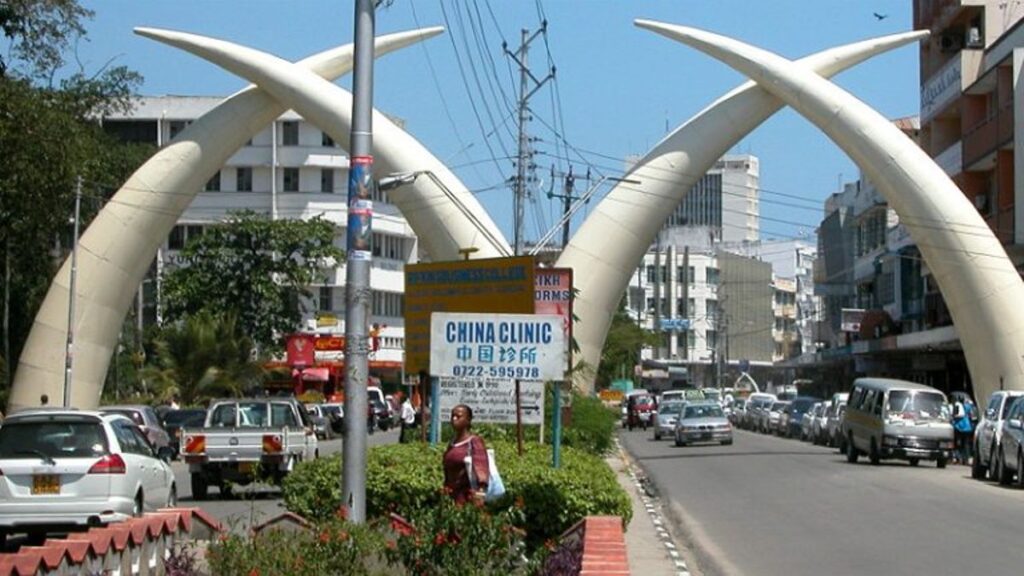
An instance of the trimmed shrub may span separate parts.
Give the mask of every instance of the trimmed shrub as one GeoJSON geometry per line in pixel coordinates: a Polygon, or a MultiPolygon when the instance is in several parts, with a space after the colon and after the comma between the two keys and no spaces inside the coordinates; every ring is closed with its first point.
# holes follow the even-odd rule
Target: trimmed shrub
{"type": "MultiPolygon", "coordinates": [[[[525,530],[531,548],[537,548],[548,540],[556,538],[576,522],[589,515],[618,515],[628,524],[632,511],[628,496],[618,483],[614,473],[601,458],[566,446],[562,452],[562,467],[556,470],[551,467],[551,447],[531,443],[524,446],[524,455],[519,457],[514,443],[488,440],[488,446],[496,450],[497,463],[506,487],[506,495],[499,501],[488,506],[494,513],[518,510],[515,525],[525,530]]],[[[441,464],[444,447],[418,444],[400,444],[374,447],[368,455],[366,489],[366,510],[368,518],[385,516],[391,512],[410,517],[422,509],[438,506],[442,497],[439,491],[444,482],[441,464]]],[[[333,456],[301,464],[284,480],[284,502],[288,509],[307,518],[327,518],[341,505],[340,476],[340,457],[333,456]]]]}

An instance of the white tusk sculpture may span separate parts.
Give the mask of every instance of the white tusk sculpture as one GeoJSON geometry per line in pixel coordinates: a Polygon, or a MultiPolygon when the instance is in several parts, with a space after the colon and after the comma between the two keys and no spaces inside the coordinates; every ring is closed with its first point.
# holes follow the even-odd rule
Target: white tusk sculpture
{"type": "MultiPolygon", "coordinates": [[[[200,189],[246,141],[288,109],[258,87],[250,86],[235,94],[193,123],[137,170],[103,208],[80,238],[76,291],[73,381],[71,385],[71,405],[84,408],[98,406],[108,366],[129,306],[158,249],[200,189]]],[[[41,394],[47,394],[55,404],[63,398],[65,352],[67,335],[70,265],[66,260],[50,287],[36,318],[19,361],[9,401],[9,411],[37,405],[41,394]]],[[[353,47],[349,44],[306,58],[297,64],[325,77],[335,78],[351,71],[353,47]]],[[[382,55],[441,33],[443,28],[437,27],[382,36],[376,40],[376,55],[382,55]]]]}
{"type": "MultiPolygon", "coordinates": [[[[557,261],[557,266],[575,269],[575,286],[579,291],[573,309],[580,320],[574,325],[574,335],[581,349],[582,360],[596,368],[612,318],[633,273],[664,223],[694,185],[729,148],[783,106],[783,102],[751,81],[727,93],[679,127],[647,153],[626,176],[637,184],[620,182],[610,191],[583,223],[557,261]]],[[[871,57],[928,36],[927,31],[898,34],[837,47],[797,60],[795,64],[826,77],[830,77],[871,57]]]]}
{"type": "MultiPolygon", "coordinates": [[[[508,256],[512,251],[500,231],[477,200],[448,168],[413,137],[375,110],[373,116],[375,170],[379,173],[425,173],[433,177],[420,177],[410,184],[390,192],[389,196],[405,217],[432,258],[439,261],[459,259],[459,248],[478,247],[477,258],[508,256]]],[[[352,93],[292,63],[260,51],[228,42],[192,34],[147,28],[135,28],[138,34],[180,48],[212,62],[256,84],[327,133],[344,148],[348,149],[351,126],[352,93]]]]}
{"type": "Polygon", "coordinates": [[[1022,358],[1024,341],[1024,283],[997,238],[962,192],[923,150],[882,115],[837,86],[775,54],[726,37],[691,28],[639,20],[636,24],[700,50],[745,74],[818,126],[860,166],[895,210],[919,248],[948,305],[968,364],[977,398],[985,398],[998,389],[1024,389],[1022,358]]]}

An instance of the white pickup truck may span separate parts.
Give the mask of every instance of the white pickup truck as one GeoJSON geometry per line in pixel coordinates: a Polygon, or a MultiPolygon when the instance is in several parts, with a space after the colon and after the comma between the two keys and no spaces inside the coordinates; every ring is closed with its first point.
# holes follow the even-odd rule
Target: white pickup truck
{"type": "Polygon", "coordinates": [[[180,432],[180,453],[189,468],[193,499],[204,500],[207,496],[209,486],[216,485],[223,496],[230,496],[233,484],[246,485],[259,478],[278,483],[301,461],[318,457],[318,442],[311,423],[303,406],[295,398],[270,397],[214,401],[211,405],[203,428],[186,428],[180,432]]]}

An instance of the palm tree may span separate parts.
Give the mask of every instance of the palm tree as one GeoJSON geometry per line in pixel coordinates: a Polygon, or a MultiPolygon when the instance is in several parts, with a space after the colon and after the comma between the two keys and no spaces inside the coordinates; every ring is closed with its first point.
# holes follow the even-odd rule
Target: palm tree
{"type": "Polygon", "coordinates": [[[252,339],[240,333],[235,315],[215,315],[205,310],[163,327],[154,342],[155,360],[143,370],[143,377],[154,385],[164,400],[176,395],[183,405],[195,405],[219,396],[238,396],[260,385],[266,376],[262,360],[255,357],[252,339]]]}

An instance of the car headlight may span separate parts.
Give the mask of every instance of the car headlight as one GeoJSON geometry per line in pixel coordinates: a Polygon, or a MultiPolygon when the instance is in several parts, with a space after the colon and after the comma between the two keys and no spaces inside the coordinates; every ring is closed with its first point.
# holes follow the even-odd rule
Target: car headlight
{"type": "Polygon", "coordinates": [[[889,436],[883,436],[882,444],[885,446],[899,446],[899,440],[897,437],[889,436]]]}

